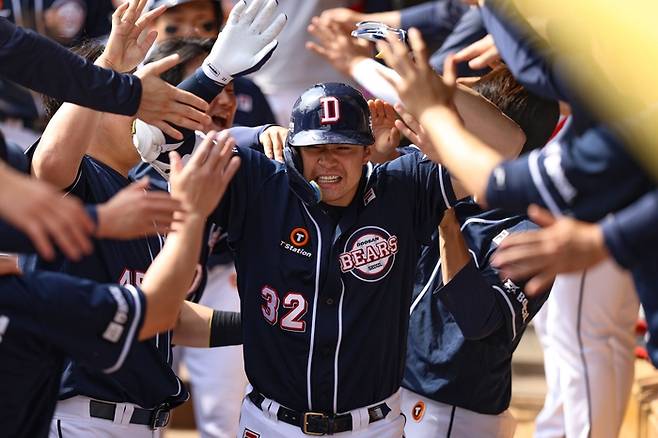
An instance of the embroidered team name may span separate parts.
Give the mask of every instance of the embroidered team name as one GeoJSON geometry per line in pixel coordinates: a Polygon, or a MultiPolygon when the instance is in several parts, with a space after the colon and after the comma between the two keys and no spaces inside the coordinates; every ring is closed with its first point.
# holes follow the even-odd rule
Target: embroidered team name
{"type": "Polygon", "coordinates": [[[398,236],[392,235],[382,228],[371,226],[359,229],[348,238],[345,247],[344,252],[339,255],[339,260],[342,272],[349,272],[361,280],[371,282],[377,281],[385,277],[391,269],[395,260],[395,255],[398,251],[398,236]]]}

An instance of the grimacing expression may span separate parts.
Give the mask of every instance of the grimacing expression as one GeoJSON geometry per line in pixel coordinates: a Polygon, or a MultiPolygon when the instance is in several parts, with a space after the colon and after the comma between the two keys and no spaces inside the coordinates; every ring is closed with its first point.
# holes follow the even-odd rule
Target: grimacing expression
{"type": "Polygon", "coordinates": [[[220,27],[215,6],[213,2],[209,0],[198,0],[172,7],[166,10],[156,21],[154,27],[158,33],[157,42],[176,37],[214,38],[218,36],[220,27]]]}
{"type": "Polygon", "coordinates": [[[361,145],[339,144],[323,144],[325,145],[305,146],[299,147],[303,165],[303,174],[307,181],[315,181],[320,188],[323,202],[329,205],[343,207],[348,206],[356,194],[362,174],[363,165],[369,160],[370,148],[361,145]]]}

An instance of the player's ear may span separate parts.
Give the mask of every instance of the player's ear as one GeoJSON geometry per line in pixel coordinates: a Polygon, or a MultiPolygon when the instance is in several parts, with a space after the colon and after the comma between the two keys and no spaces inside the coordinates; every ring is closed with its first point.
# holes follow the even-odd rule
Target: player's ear
{"type": "Polygon", "coordinates": [[[364,151],[362,163],[365,164],[370,160],[371,150],[372,146],[366,146],[365,148],[364,146],[364,151]]]}

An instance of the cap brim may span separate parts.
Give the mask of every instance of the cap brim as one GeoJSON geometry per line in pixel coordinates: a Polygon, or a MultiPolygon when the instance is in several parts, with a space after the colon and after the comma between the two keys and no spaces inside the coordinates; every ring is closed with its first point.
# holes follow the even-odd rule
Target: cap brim
{"type": "Polygon", "coordinates": [[[324,144],[347,144],[369,146],[374,143],[374,137],[358,132],[343,131],[341,132],[334,131],[316,130],[300,131],[287,141],[293,146],[310,146],[324,144]]]}

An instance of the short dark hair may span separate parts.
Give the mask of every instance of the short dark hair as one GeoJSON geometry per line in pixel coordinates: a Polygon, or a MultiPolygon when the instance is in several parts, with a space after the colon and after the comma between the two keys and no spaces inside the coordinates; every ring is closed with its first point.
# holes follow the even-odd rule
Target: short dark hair
{"type": "MultiPolygon", "coordinates": [[[[105,50],[105,45],[97,40],[91,39],[83,41],[70,49],[74,53],[91,62],[95,62],[105,50]]],[[[42,95],[42,100],[45,112],[46,119],[48,122],[61,106],[63,102],[60,100],[46,95],[42,95]]]]}
{"type": "Polygon", "coordinates": [[[207,39],[191,38],[187,38],[174,38],[166,40],[160,43],[154,48],[149,56],[145,61],[146,64],[156,61],[176,53],[180,56],[180,63],[160,75],[163,80],[175,86],[184,80],[184,70],[187,63],[201,55],[206,55],[210,52],[216,39],[207,39]]]}
{"type": "Polygon", "coordinates": [[[526,136],[526,142],[520,154],[522,154],[534,149],[541,148],[547,143],[557,124],[559,117],[559,105],[557,101],[541,97],[529,91],[519,83],[515,79],[507,67],[502,64],[479,79],[474,85],[473,89],[496,105],[502,112],[520,126],[526,136]]]}

